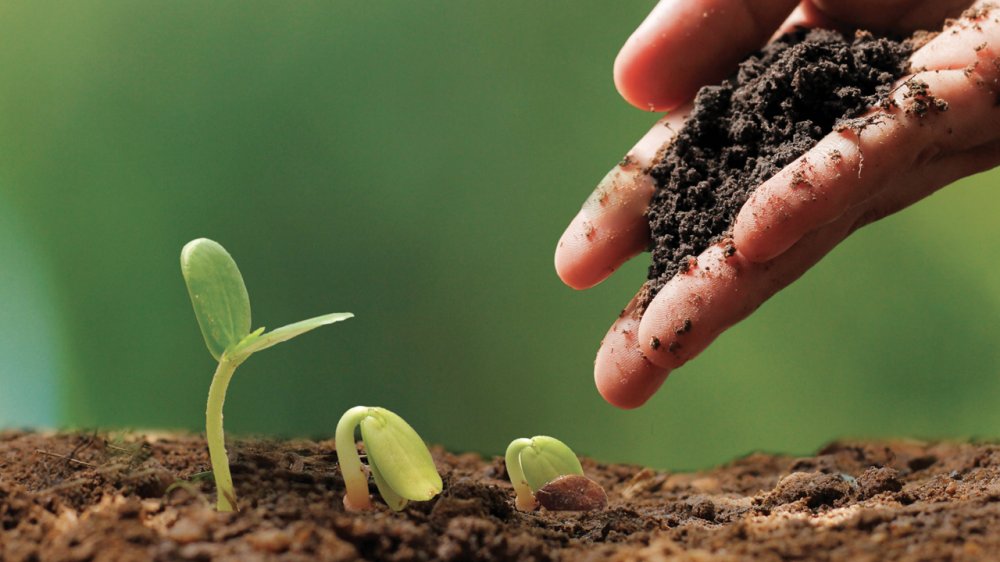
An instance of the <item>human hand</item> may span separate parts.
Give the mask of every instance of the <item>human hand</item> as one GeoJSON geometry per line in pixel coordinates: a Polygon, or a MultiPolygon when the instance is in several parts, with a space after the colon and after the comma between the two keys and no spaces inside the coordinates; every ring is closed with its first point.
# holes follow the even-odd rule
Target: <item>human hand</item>
{"type": "MultiPolygon", "coordinates": [[[[731,240],[737,250],[731,254],[721,244],[705,249],[690,272],[673,276],[643,312],[634,297],[603,339],[595,364],[595,383],[606,400],[625,409],[639,406],[655,393],[669,373],[697,355],[726,329],[747,316],[773,294],[790,284],[855,230],[902,209],[959,178],[1000,165],[1000,10],[977,1],[975,8],[911,55],[913,74],[900,80],[891,96],[905,108],[908,79],[927,83],[930,95],[948,103],[948,110],[918,115],[879,107],[868,114],[893,113],[859,131],[847,129],[830,133],[813,148],[763,184],[751,195],[734,222],[731,240]],[[793,188],[805,181],[812,186],[808,193],[793,188]],[[838,150],[840,158],[827,158],[838,150]]],[[[855,27],[903,33],[940,27],[946,17],[959,15],[971,1],[895,0],[872,4],[865,0],[828,1],[818,0],[663,0],[625,44],[615,63],[615,83],[627,101],[645,110],[673,110],[650,130],[601,182],[560,239],[555,256],[556,271],[567,285],[582,290],[598,283],[649,245],[649,231],[644,214],[655,187],[646,172],[660,149],[682,126],[691,106],[683,105],[700,85],[715,83],[731,73],[741,59],[772,37],[796,27],[855,27]]]]}

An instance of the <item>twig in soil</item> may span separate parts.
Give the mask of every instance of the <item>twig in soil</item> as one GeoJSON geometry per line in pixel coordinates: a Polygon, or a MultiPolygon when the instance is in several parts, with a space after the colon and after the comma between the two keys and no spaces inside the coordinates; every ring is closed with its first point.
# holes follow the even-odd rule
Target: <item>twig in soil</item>
{"type": "Polygon", "coordinates": [[[864,161],[864,156],[862,144],[862,134],[867,127],[882,123],[883,118],[887,117],[891,119],[895,118],[892,114],[886,113],[877,113],[872,115],[845,120],[835,125],[834,131],[839,132],[849,130],[855,134],[857,147],[859,155],[858,169],[857,176],[861,177],[864,161]]]}
{"type": "Polygon", "coordinates": [[[85,441],[78,444],[67,456],[70,457],[75,457],[78,453],[90,448],[94,442],[97,436],[98,430],[94,429],[92,434],[85,441]]]}
{"type": "Polygon", "coordinates": [[[915,74],[909,77],[904,81],[889,91],[886,95],[886,100],[891,103],[892,95],[904,86],[909,86],[916,78],[915,74]]]}
{"type": "Polygon", "coordinates": [[[166,488],[164,492],[164,497],[169,496],[175,489],[183,489],[194,496],[201,498],[207,502],[205,503],[210,503],[208,499],[199,487],[195,483],[211,479],[213,474],[210,470],[191,475],[188,479],[177,479],[166,488]]]}
{"type": "Polygon", "coordinates": [[[116,445],[105,439],[104,446],[112,451],[109,456],[113,458],[117,458],[124,457],[129,468],[136,468],[151,456],[151,452],[148,443],[141,441],[130,443],[126,443],[127,446],[116,445]]]}
{"type": "Polygon", "coordinates": [[[34,450],[36,453],[57,458],[60,458],[69,462],[78,464],[92,468],[97,468],[98,465],[77,459],[76,459],[71,456],[67,455],[63,455],[56,453],[39,449],[34,450]]]}

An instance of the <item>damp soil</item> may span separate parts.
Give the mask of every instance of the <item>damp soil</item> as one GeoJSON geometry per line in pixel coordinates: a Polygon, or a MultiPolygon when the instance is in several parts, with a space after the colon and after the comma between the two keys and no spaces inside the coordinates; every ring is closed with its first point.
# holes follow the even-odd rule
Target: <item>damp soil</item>
{"type": "Polygon", "coordinates": [[[874,36],[862,30],[848,37],[835,30],[800,30],[784,36],[742,62],[735,75],[717,85],[705,86],[697,93],[691,114],[650,171],[656,187],[647,215],[652,239],[652,261],[642,303],[645,307],[668,280],[685,269],[692,259],[710,246],[725,239],[740,208],[759,185],[814,146],[823,136],[886,100],[894,81],[907,74],[913,41],[874,36]]]}
{"type": "Polygon", "coordinates": [[[200,436],[75,433],[53,434],[0,432],[0,560],[8,562],[49,561],[228,560],[447,560],[788,560],[988,560],[1000,551],[1000,444],[896,442],[836,443],[807,458],[754,453],[722,467],[699,473],[673,473],[583,460],[586,474],[607,489],[607,508],[592,512],[516,511],[502,459],[433,450],[445,486],[441,496],[394,513],[377,500],[373,511],[347,514],[341,504],[344,488],[332,441],[282,441],[238,440],[229,444],[241,512],[224,514],[212,510],[213,484],[201,475],[209,469],[206,445],[200,436]]]}

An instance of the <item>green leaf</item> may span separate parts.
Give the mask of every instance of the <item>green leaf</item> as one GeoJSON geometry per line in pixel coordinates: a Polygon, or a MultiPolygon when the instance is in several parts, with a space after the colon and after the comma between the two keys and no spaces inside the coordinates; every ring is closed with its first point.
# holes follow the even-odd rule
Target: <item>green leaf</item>
{"type": "Polygon", "coordinates": [[[401,511],[407,505],[408,500],[398,495],[385,481],[378,469],[376,464],[372,463],[369,467],[371,471],[373,479],[382,498],[389,507],[394,511],[401,511]]]}
{"type": "Polygon", "coordinates": [[[222,246],[211,240],[202,237],[185,244],[181,254],[181,268],[198,322],[209,351],[216,360],[220,360],[227,349],[237,344],[249,334],[251,325],[251,312],[249,298],[243,279],[234,260],[222,246]]]}
{"type": "Polygon", "coordinates": [[[243,348],[249,345],[263,334],[265,330],[265,327],[261,327],[250,333],[234,346],[230,350],[243,348]]]}
{"type": "Polygon", "coordinates": [[[241,356],[246,356],[288,340],[319,327],[348,319],[353,317],[353,313],[331,313],[284,326],[254,338],[248,338],[230,351],[230,355],[241,356]]]}
{"type": "Polygon", "coordinates": [[[373,469],[373,475],[377,471],[384,482],[397,496],[413,501],[427,501],[442,491],[443,484],[429,451],[423,441],[413,428],[396,414],[383,408],[371,408],[370,414],[361,421],[360,426],[370,465],[373,469]]]}
{"type": "Polygon", "coordinates": [[[532,491],[536,491],[549,482],[560,476],[572,474],[583,475],[583,470],[578,458],[569,447],[557,439],[546,436],[536,436],[531,439],[532,445],[523,449],[520,454],[520,464],[526,480],[532,491]]]}

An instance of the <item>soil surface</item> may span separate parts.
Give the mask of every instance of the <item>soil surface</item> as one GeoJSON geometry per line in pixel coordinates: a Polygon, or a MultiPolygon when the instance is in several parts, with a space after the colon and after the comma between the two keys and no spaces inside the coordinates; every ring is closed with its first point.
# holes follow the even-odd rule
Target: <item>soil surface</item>
{"type": "Polygon", "coordinates": [[[199,475],[209,469],[207,449],[202,437],[177,435],[0,433],[0,561],[262,560],[692,560],[993,560],[1000,551],[1000,445],[904,442],[832,444],[808,459],[754,454],[705,473],[665,473],[637,467],[584,461],[585,472],[608,491],[608,508],[591,512],[517,512],[502,460],[433,451],[446,487],[439,497],[393,513],[378,500],[373,511],[350,515],[341,507],[344,489],[332,441],[238,441],[229,445],[241,512],[227,514],[215,513],[212,480],[199,475]]]}
{"type": "Polygon", "coordinates": [[[737,74],[719,85],[702,87],[696,96],[693,111],[650,172],[657,187],[647,213],[652,239],[652,259],[642,305],[646,306],[669,279],[686,268],[689,260],[726,236],[738,212],[755,188],[808,150],[843,121],[855,118],[885,99],[894,81],[907,73],[911,43],[879,38],[862,31],[849,38],[838,32],[820,29],[794,32],[774,42],[741,63],[737,74]]]}

